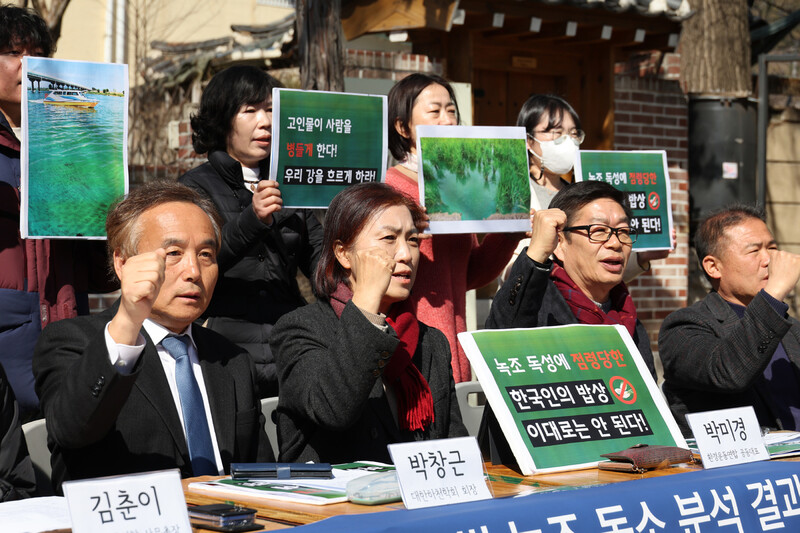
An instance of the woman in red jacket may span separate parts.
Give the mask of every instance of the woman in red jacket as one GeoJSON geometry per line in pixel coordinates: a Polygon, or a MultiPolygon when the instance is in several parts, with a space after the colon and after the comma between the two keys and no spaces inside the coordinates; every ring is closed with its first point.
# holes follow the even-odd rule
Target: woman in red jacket
{"type": "MultiPolygon", "coordinates": [[[[500,274],[520,239],[520,234],[489,234],[479,243],[476,234],[436,235],[422,241],[420,245],[421,256],[418,277],[410,300],[416,308],[416,316],[422,321],[444,332],[450,344],[454,378],[456,382],[471,380],[470,367],[463,350],[458,343],[456,335],[466,330],[466,291],[479,288],[493,281],[500,274]]],[[[435,75],[415,73],[408,76],[394,86],[388,96],[389,118],[389,147],[392,154],[400,163],[387,171],[385,182],[419,202],[416,143],[416,127],[420,125],[457,125],[459,121],[458,107],[453,89],[445,79],[435,75]]]]}

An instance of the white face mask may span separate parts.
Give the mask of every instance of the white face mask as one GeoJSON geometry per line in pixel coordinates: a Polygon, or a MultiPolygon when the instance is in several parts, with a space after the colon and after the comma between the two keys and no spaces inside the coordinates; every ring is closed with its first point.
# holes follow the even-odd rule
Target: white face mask
{"type": "Polygon", "coordinates": [[[556,174],[566,174],[572,169],[579,150],[579,145],[576,140],[566,134],[558,139],[551,141],[541,141],[532,136],[528,136],[540,145],[542,153],[541,157],[529,148],[529,152],[539,160],[542,167],[556,174]]]}

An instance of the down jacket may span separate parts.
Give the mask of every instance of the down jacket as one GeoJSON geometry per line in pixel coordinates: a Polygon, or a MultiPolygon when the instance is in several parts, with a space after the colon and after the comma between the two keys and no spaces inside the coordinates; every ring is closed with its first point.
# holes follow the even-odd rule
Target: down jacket
{"type": "MultiPolygon", "coordinates": [[[[273,215],[273,223],[269,227],[258,219],[252,205],[252,193],[244,186],[241,165],[224,151],[212,151],[208,157],[208,162],[184,174],[179,181],[204,193],[211,199],[224,219],[222,246],[218,256],[220,275],[210,304],[204,315],[207,327],[224,335],[247,350],[253,357],[256,363],[259,393],[262,398],[278,395],[277,377],[272,353],[268,341],[272,327],[280,317],[306,303],[300,292],[296,279],[298,267],[306,277],[311,278],[321,250],[323,235],[322,227],[312,211],[283,209],[273,215]]],[[[263,160],[261,174],[266,176],[269,160],[263,160]]]]}

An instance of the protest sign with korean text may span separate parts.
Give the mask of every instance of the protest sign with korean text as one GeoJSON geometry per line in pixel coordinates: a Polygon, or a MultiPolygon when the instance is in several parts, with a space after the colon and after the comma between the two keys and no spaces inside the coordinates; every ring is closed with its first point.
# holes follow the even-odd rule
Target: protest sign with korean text
{"type": "Polygon", "coordinates": [[[575,164],[575,181],[591,180],[607,182],[626,193],[634,216],[630,226],[638,232],[638,238],[632,248],[637,251],[652,250],[667,250],[672,248],[671,237],[673,225],[671,207],[671,192],[665,151],[601,151],[581,150],[575,164]]]}
{"type": "Polygon", "coordinates": [[[433,508],[394,513],[387,520],[387,512],[341,515],[303,526],[302,533],[327,533],[331,531],[345,531],[349,533],[393,533],[398,531],[456,533],[706,533],[796,532],[800,530],[800,463],[769,461],[714,470],[704,470],[639,479],[639,475],[617,474],[616,478],[622,482],[585,487],[578,490],[557,490],[518,497],[472,502],[449,508],[433,508]]]}
{"type": "Polygon", "coordinates": [[[517,232],[530,231],[530,190],[525,128],[519,127],[435,126],[418,126],[416,130],[419,159],[419,186],[421,203],[430,217],[430,233],[517,232]]]}
{"type": "Polygon", "coordinates": [[[273,92],[273,122],[270,173],[270,178],[279,182],[284,207],[303,208],[327,208],[334,196],[348,186],[366,182],[381,182],[385,177],[388,141],[386,96],[316,91],[305,91],[275,88],[273,92]]]}
{"type": "Polygon", "coordinates": [[[685,447],[685,441],[636,346],[625,327],[606,325],[568,325],[526,329],[488,330],[460,333],[458,337],[479,380],[506,439],[522,472],[526,474],[592,467],[601,459],[601,454],[614,452],[638,444],[653,444],[685,447]]]}

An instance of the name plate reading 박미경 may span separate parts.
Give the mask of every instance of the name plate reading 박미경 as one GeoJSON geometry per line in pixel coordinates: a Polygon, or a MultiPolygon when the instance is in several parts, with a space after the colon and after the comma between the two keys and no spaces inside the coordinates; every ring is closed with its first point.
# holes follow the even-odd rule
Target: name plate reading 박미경
{"type": "Polygon", "coordinates": [[[134,531],[168,531],[172,533],[191,533],[186,504],[180,480],[179,470],[176,469],[121,476],[115,476],[67,482],[62,485],[71,516],[73,533],[121,532],[134,531]]]}
{"type": "Polygon", "coordinates": [[[395,466],[404,504],[409,509],[413,509],[488,499],[492,498],[484,479],[483,462],[477,441],[474,437],[455,438],[395,444],[387,446],[395,466]]]}
{"type": "Polygon", "coordinates": [[[762,437],[759,424],[752,406],[687,414],[686,419],[694,435],[702,460],[704,469],[768,460],[769,456],[762,437]]]}

